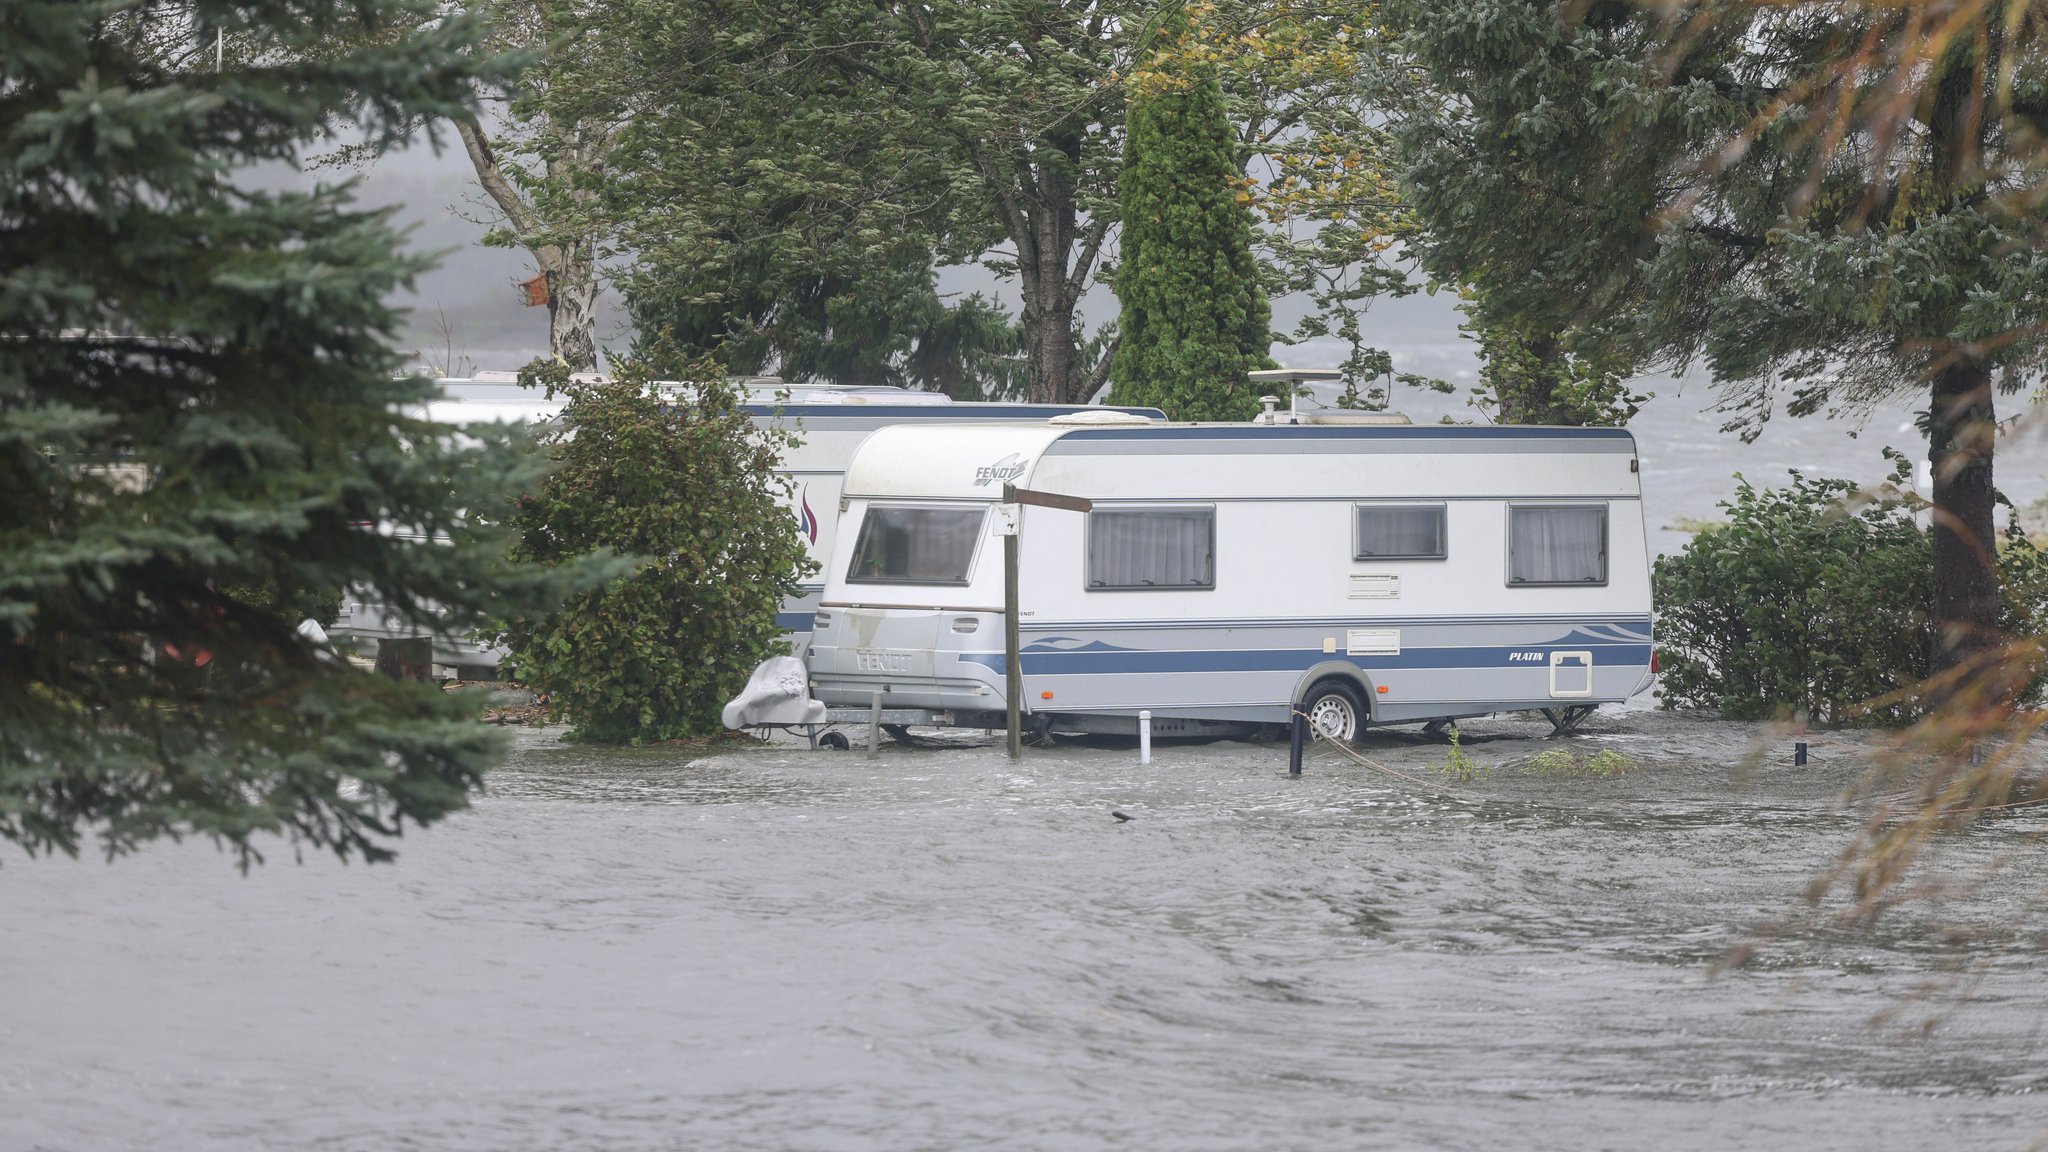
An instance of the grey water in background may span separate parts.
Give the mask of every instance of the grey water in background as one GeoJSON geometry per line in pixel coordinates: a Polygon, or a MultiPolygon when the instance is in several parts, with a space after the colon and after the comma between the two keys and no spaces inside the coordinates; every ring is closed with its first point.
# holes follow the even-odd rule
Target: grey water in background
{"type": "Polygon", "coordinates": [[[1860,824],[1835,798],[1869,763],[1863,737],[1812,736],[1814,763],[1794,771],[1787,742],[1759,728],[1635,710],[1602,714],[1576,750],[1618,749],[1640,767],[1622,779],[1544,780],[1526,769],[1547,728],[1516,718],[1467,723],[1463,751],[1494,771],[1468,784],[1444,780],[1445,744],[1387,732],[1361,746],[1376,768],[1320,751],[1301,780],[1284,777],[1284,747],[1163,745],[1148,768],[1125,749],[1035,748],[1016,766],[993,747],[887,748],[877,760],[786,745],[726,752],[584,750],[529,731],[475,810],[405,840],[398,864],[371,868],[280,852],[245,878],[207,845],[157,846],[130,860],[0,861],[0,1147],[11,1150],[524,1149],[2019,1149],[2048,1129],[2039,937],[2042,818],[1997,819],[1944,842],[1931,873],[1963,882],[1996,865],[2003,873],[1856,933],[1806,926],[1766,939],[1755,965],[1715,976],[1713,963],[1762,926],[1800,912],[1800,892],[1860,824]]]}
{"type": "MultiPolygon", "coordinates": [[[[1758,488],[1786,486],[1792,469],[1873,487],[1887,480],[1893,468],[1882,449],[1894,448],[1914,463],[1914,484],[1921,497],[1932,497],[1925,439],[1913,421],[1928,402],[1923,390],[1905,386],[1895,398],[1866,410],[1792,418],[1777,408],[1751,443],[1722,430],[1730,415],[1716,410],[1721,397],[1703,374],[1685,378],[1653,377],[1633,381],[1632,388],[1651,397],[1628,426],[1639,446],[1645,518],[1652,555],[1677,553],[1692,539],[1690,527],[1727,518],[1719,503],[1735,498],[1737,472],[1758,488]]],[[[1389,406],[1421,424],[1444,420],[1485,423],[1485,413],[1469,404],[1479,369],[1472,343],[1457,338],[1440,300],[1413,299],[1390,302],[1403,308],[1385,336],[1399,369],[1441,379],[1455,387],[1451,395],[1410,387],[1395,389],[1389,406]]],[[[2037,417],[2017,424],[2000,442],[1993,472],[1997,486],[2022,510],[2048,496],[2048,438],[2037,417]]],[[[1335,362],[1343,353],[1332,341],[1315,341],[1276,352],[1287,365],[1304,367],[1335,362]]],[[[2011,419],[2030,407],[2026,395],[1997,397],[2000,418],[2011,419]]],[[[1334,402],[1333,390],[1320,390],[1320,402],[1334,402]]],[[[2048,510],[2035,509],[2032,521],[2048,520],[2048,510]]]]}

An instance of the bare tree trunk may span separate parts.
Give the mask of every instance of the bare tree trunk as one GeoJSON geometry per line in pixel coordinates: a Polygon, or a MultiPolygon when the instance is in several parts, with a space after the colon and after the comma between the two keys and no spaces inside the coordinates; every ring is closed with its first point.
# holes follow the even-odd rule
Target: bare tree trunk
{"type": "Polygon", "coordinates": [[[583,236],[566,245],[546,242],[547,223],[506,174],[487,135],[474,117],[457,118],[456,126],[481,186],[506,218],[506,222],[534,258],[547,284],[551,353],[577,373],[596,370],[595,314],[598,280],[594,237],[583,236]]]}
{"type": "Polygon", "coordinates": [[[547,246],[554,260],[541,259],[541,266],[547,282],[551,351],[574,372],[593,372],[598,367],[594,337],[598,278],[590,241],[579,241],[574,248],[547,246]]]}
{"type": "MultiPolygon", "coordinates": [[[[1991,375],[1968,348],[1950,345],[1941,356],[1933,381],[1929,427],[1929,454],[1934,492],[1931,529],[1934,633],[1931,670],[1937,678],[1967,668],[1999,645],[1993,466],[1996,429],[1991,375]]],[[[1982,185],[1983,127],[1973,110],[1980,95],[1975,69],[1961,56],[1953,53],[1943,63],[1928,124],[1933,171],[1944,201],[1953,205],[1982,185]]],[[[1964,685],[1952,681],[1949,689],[1936,695],[1953,698],[1964,685]]],[[[1937,707],[1950,701],[1938,698],[1930,702],[1937,707]]]]}
{"type": "Polygon", "coordinates": [[[1932,669],[1937,675],[1959,668],[1999,645],[1993,474],[1995,416],[1990,373],[1973,361],[1959,360],[1938,370],[1933,383],[1929,457],[1933,475],[1932,547],[1934,631],[1932,669]]]}
{"type": "Polygon", "coordinates": [[[1022,321],[1025,332],[1027,359],[1027,400],[1040,403],[1072,403],[1086,400],[1085,396],[1076,398],[1075,364],[1078,354],[1074,312],[1076,302],[1059,289],[1064,277],[1054,276],[1049,284],[1041,277],[1023,284],[1024,300],[1022,321]]]}
{"type": "Polygon", "coordinates": [[[1106,219],[1092,220],[1082,228],[1074,171],[1080,161],[1081,142],[1075,137],[1055,139],[1042,158],[1012,171],[976,142],[968,142],[968,151],[997,200],[1008,237],[1015,248],[1023,305],[1021,319],[1026,335],[1027,401],[1045,403],[1084,403],[1089,390],[1077,372],[1079,345],[1076,329],[1076,309],[1098,259],[1112,221],[1106,219]]]}
{"type": "Polygon", "coordinates": [[[1078,210],[1072,178],[1056,153],[1025,169],[1026,186],[1019,190],[1024,209],[1008,214],[1012,244],[1018,249],[1027,358],[1027,400],[1043,403],[1070,403],[1078,384],[1074,374],[1079,345],[1075,331],[1075,310],[1079,294],[1070,262],[1076,240],[1078,210]]]}

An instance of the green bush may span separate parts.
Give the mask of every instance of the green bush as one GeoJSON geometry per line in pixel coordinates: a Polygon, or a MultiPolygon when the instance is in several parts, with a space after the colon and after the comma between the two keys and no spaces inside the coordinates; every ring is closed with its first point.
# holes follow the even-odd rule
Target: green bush
{"type": "MultiPolygon", "coordinates": [[[[1790,488],[1762,490],[1741,482],[1726,525],[1701,532],[1682,553],[1659,558],[1653,572],[1664,707],[1712,708],[1733,719],[1781,718],[1798,714],[1825,725],[1909,724],[1918,712],[1914,689],[1930,672],[1931,546],[1927,533],[1913,522],[1921,500],[1893,484],[1872,497],[1846,481],[1808,478],[1794,470],[1790,488]]],[[[2011,636],[2034,636],[2048,620],[2048,558],[2032,546],[2016,523],[2009,527],[1999,561],[2003,626],[2011,636]]],[[[1906,461],[1889,452],[1900,469],[1894,481],[1904,481],[1906,461]]],[[[2039,696],[2038,678],[2028,695],[2039,696]]]]}
{"type": "Polygon", "coordinates": [[[1679,555],[1658,558],[1654,570],[1664,707],[1710,707],[1735,720],[1780,717],[1802,712],[1818,724],[1901,723],[1911,719],[1911,702],[1897,697],[1928,675],[1932,636],[1929,623],[1931,545],[1902,498],[1881,499],[1851,511],[1856,486],[1846,481],[1808,478],[1794,470],[1788,489],[1760,489],[1741,481],[1725,527],[1700,533],[1679,555]]]}
{"type": "Polygon", "coordinates": [[[708,361],[691,365],[682,374],[687,396],[654,385],[648,363],[627,362],[614,383],[574,383],[560,364],[535,363],[526,376],[569,398],[560,424],[540,438],[553,468],[537,492],[518,503],[516,560],[549,567],[606,550],[641,558],[637,570],[599,590],[573,597],[554,615],[507,620],[495,638],[509,648],[514,673],[549,699],[551,713],[569,720],[577,738],[600,743],[637,743],[702,735],[720,730],[719,709],[778,646],[777,606],[809,566],[795,525],[782,501],[788,481],[773,471],[790,435],[755,427],[741,406],[744,398],[708,361]]]}
{"type": "Polygon", "coordinates": [[[1583,757],[1567,747],[1553,747],[1536,754],[1527,762],[1526,771],[1534,775],[1552,778],[1581,778],[1588,777],[1609,778],[1624,775],[1635,770],[1639,766],[1623,753],[1611,748],[1599,750],[1583,757]]]}
{"type": "Polygon", "coordinates": [[[1466,783],[1486,777],[1490,771],[1489,767],[1478,762],[1462,749],[1460,730],[1454,725],[1448,728],[1449,751],[1445,762],[1439,769],[1447,778],[1466,783]]]}

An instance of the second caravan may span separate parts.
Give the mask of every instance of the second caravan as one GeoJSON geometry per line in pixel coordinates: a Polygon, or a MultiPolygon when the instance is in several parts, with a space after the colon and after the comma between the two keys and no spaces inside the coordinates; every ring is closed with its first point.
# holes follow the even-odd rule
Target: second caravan
{"type": "Polygon", "coordinates": [[[1026,723],[1039,730],[1130,732],[1141,708],[1164,734],[1283,722],[1300,707],[1325,734],[1349,738],[1368,724],[1445,720],[1508,710],[1545,709],[1562,725],[1647,687],[1651,671],[1651,601],[1635,442],[1624,429],[1375,425],[1174,425],[1096,412],[1033,425],[882,428],[860,445],[845,473],[841,521],[807,653],[812,695],[830,706],[925,710],[934,723],[1000,727],[1004,698],[1002,533],[1013,518],[1020,535],[1020,620],[1026,723]],[[1092,500],[1089,513],[999,505],[1003,482],[1092,500]]]}
{"type": "MultiPolygon", "coordinates": [[[[1024,403],[955,401],[942,394],[887,387],[788,384],[771,376],[739,380],[748,390],[744,408],[757,425],[795,431],[800,438],[782,454],[776,473],[789,479],[788,509],[812,561],[825,562],[833,548],[843,472],[856,446],[874,430],[894,424],[1023,421],[1035,424],[1068,412],[1116,412],[1164,418],[1157,409],[1122,409],[1024,403]]],[[[441,381],[444,397],[427,405],[418,415],[447,424],[482,422],[541,424],[557,418],[567,399],[521,385],[510,372],[441,381]]],[[[345,594],[332,635],[359,647],[423,638],[426,631],[373,597],[351,588],[345,594]]],[[[433,663],[452,677],[492,679],[503,652],[465,637],[433,637],[433,663]]],[[[800,646],[804,641],[824,584],[822,573],[804,578],[778,611],[777,623],[800,646]]]]}

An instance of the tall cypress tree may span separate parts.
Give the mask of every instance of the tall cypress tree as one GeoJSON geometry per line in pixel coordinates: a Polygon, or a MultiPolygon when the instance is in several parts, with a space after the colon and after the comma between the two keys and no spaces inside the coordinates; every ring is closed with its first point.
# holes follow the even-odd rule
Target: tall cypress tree
{"type": "Polygon", "coordinates": [[[159,835],[206,834],[252,860],[259,832],[374,860],[390,854],[382,840],[460,808],[500,749],[454,697],[358,671],[294,631],[305,608],[356,584],[431,632],[465,632],[491,609],[563,594],[576,575],[506,571],[496,516],[526,477],[530,457],[503,432],[479,426],[462,436],[412,416],[432,387],[399,374],[390,294],[423,268],[378,213],[353,208],[346,186],[283,194],[252,190],[240,175],[253,162],[293,163],[304,145],[350,125],[376,149],[473,104],[479,29],[465,18],[430,21],[426,0],[219,0],[64,4],[0,0],[0,835],[31,851],[73,851],[93,833],[111,856],[159,835]]]}
{"type": "Polygon", "coordinates": [[[1250,370],[1270,366],[1270,309],[1252,252],[1253,227],[1249,207],[1239,200],[1241,178],[1220,84],[1200,66],[1170,66],[1138,75],[1127,111],[1127,135],[1119,193],[1122,230],[1115,290],[1121,303],[1120,340],[1111,365],[1111,403],[1158,406],[1176,420],[1246,420],[1259,412],[1259,391],[1246,376],[1250,370]]]}

